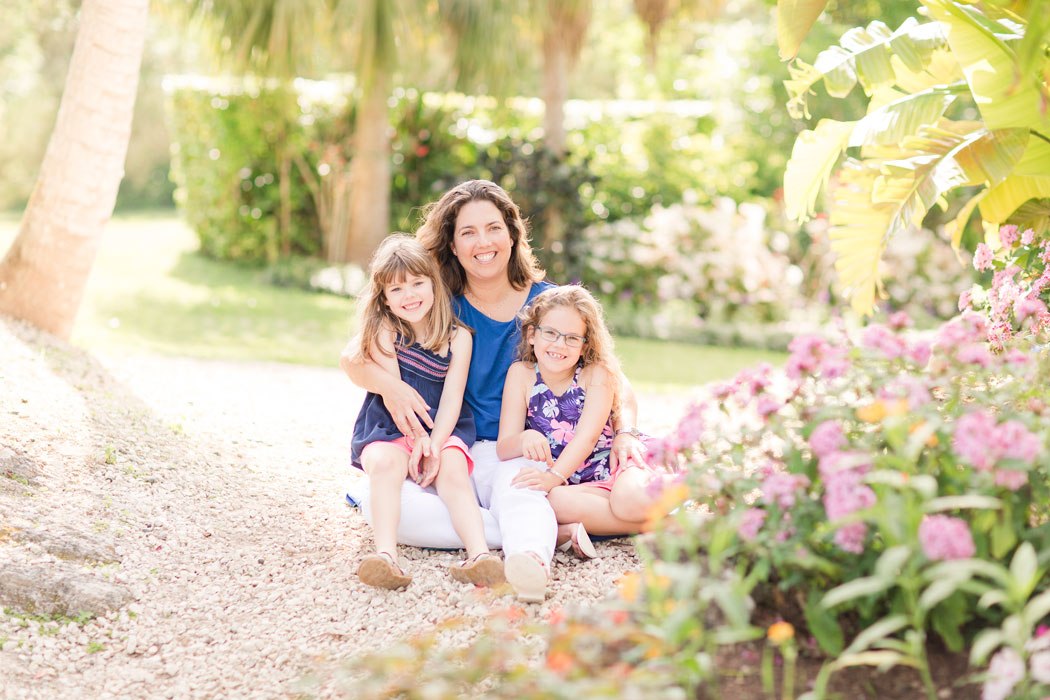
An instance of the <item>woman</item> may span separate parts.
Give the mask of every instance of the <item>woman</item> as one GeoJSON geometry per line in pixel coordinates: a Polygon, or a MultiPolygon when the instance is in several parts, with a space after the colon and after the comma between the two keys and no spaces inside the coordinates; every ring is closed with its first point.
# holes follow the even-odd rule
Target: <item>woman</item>
{"type": "MultiPolygon", "coordinates": [[[[558,531],[556,518],[544,491],[518,487],[513,481],[520,471],[536,467],[524,457],[501,462],[496,453],[502,389],[520,337],[517,313],[548,286],[529,245],[526,227],[518,208],[503,189],[489,181],[473,180],[454,187],[429,208],[416,236],[435,258],[451,294],[457,316],[474,330],[473,350],[464,399],[474,413],[478,440],[470,451],[475,465],[472,476],[483,511],[489,545],[504,547],[506,576],[521,600],[538,601],[544,597],[558,531]]],[[[424,424],[432,428],[425,403],[414,389],[368,362],[352,360],[344,354],[341,365],[355,384],[380,396],[402,434],[425,436],[424,424]]],[[[402,488],[402,516],[398,531],[399,543],[425,547],[460,547],[448,513],[438,496],[408,481],[402,488]]],[[[635,397],[628,387],[625,392],[618,433],[612,448],[612,460],[644,459],[644,446],[634,437],[635,397]]]]}

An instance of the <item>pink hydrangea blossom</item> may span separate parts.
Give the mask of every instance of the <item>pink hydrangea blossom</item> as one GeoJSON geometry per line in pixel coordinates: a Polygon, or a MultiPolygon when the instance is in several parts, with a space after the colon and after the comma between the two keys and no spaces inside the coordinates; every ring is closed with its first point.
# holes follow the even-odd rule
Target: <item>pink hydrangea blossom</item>
{"type": "Polygon", "coordinates": [[[758,532],[761,528],[767,516],[767,512],[763,509],[759,508],[750,508],[743,512],[738,530],[739,535],[746,541],[753,541],[757,536],[758,532]]]}
{"type": "Polygon", "coordinates": [[[699,443],[704,429],[703,412],[706,407],[702,404],[692,404],[680,421],[673,436],[675,449],[680,451],[691,447],[699,443]]]}
{"type": "Polygon", "coordinates": [[[1034,239],[1034,230],[1031,228],[1027,228],[1021,236],[1021,243],[1026,246],[1031,245],[1034,239]]]}
{"type": "Polygon", "coordinates": [[[794,507],[796,500],[796,491],[809,485],[809,479],[804,475],[776,473],[765,478],[760,486],[763,493],[763,501],[768,504],[776,504],[785,510],[794,507]]]}
{"type": "Polygon", "coordinates": [[[904,375],[883,387],[878,394],[881,399],[889,399],[904,398],[908,400],[909,409],[915,410],[928,403],[933,399],[928,387],[922,380],[914,376],[904,375]]]}
{"type": "Polygon", "coordinates": [[[764,418],[777,412],[783,407],[783,403],[767,396],[761,396],[756,405],[756,411],[764,418]]]}
{"type": "Polygon", "coordinates": [[[1027,464],[1033,464],[1042,450],[1042,443],[1038,435],[1033,433],[1020,421],[1012,419],[1004,422],[998,426],[996,437],[1004,457],[1019,460],[1027,464]]]}
{"type": "Polygon", "coordinates": [[[873,505],[877,499],[871,488],[861,482],[861,474],[853,470],[842,470],[824,477],[825,493],[823,498],[826,513],[829,520],[836,520],[873,505]]]}
{"type": "Polygon", "coordinates": [[[819,365],[819,372],[822,378],[828,380],[832,380],[845,375],[851,365],[848,355],[848,350],[843,347],[829,347],[825,351],[820,360],[819,365]]]}
{"type": "Polygon", "coordinates": [[[961,311],[972,308],[972,290],[965,290],[960,294],[958,302],[958,310],[961,311]]]}
{"type": "Polygon", "coordinates": [[[955,429],[952,441],[953,449],[960,458],[980,470],[989,470],[994,466],[995,458],[993,442],[996,430],[996,422],[994,416],[986,410],[979,410],[962,415],[956,422],[955,429]]]}
{"type": "Polygon", "coordinates": [[[1011,248],[1015,246],[1020,237],[1017,225],[1005,225],[1000,228],[998,233],[1001,244],[1007,248],[1011,248]]]}
{"type": "Polygon", "coordinates": [[[973,263],[974,268],[979,271],[985,271],[992,269],[993,254],[990,248],[984,243],[979,243],[974,254],[973,263]]]}
{"type": "Polygon", "coordinates": [[[1006,700],[1010,695],[1014,687],[1025,677],[1025,667],[1023,659],[1017,651],[1010,647],[1004,647],[991,658],[987,676],[982,689],[982,700],[1006,700]]]}
{"type": "Polygon", "coordinates": [[[1034,316],[1036,320],[1040,321],[1044,319],[1049,315],[1045,304],[1039,299],[1033,296],[1020,297],[1013,303],[1013,310],[1015,319],[1018,323],[1022,323],[1030,316],[1034,316]]]}
{"type": "Polygon", "coordinates": [[[918,534],[923,553],[932,561],[972,558],[976,551],[971,532],[966,521],[959,518],[943,515],[927,515],[922,518],[918,534]]]}
{"type": "Polygon", "coordinates": [[[833,420],[827,420],[818,425],[810,435],[809,442],[812,452],[819,457],[823,457],[839,450],[847,443],[840,423],[833,420]]]}

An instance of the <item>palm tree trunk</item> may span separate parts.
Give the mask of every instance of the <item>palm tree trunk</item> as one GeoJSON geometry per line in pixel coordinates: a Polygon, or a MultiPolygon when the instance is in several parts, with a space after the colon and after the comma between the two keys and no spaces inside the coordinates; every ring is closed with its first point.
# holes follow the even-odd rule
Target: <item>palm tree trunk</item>
{"type": "Polygon", "coordinates": [[[0,310],[68,340],[105,224],[111,216],[124,167],[146,31],[149,0],[84,0],[79,28],[56,124],[44,157],[37,183],[28,203],[17,236],[0,265],[0,310]]]}
{"type": "Polygon", "coordinates": [[[355,121],[355,150],[350,167],[349,232],[344,249],[329,251],[338,258],[333,262],[351,262],[366,264],[380,241],[389,233],[391,179],[388,130],[389,112],[387,101],[390,93],[391,75],[387,70],[377,69],[368,84],[355,121]]]}
{"type": "MultiPolygon", "coordinates": [[[[545,106],[544,121],[544,140],[546,148],[558,155],[559,160],[565,157],[566,133],[564,123],[564,108],[568,93],[568,80],[572,59],[563,34],[556,29],[547,33],[544,40],[544,52],[542,98],[545,106]]],[[[551,203],[544,212],[544,227],[542,240],[547,266],[554,279],[563,280],[567,267],[565,257],[565,227],[563,215],[556,203],[551,203]]]]}

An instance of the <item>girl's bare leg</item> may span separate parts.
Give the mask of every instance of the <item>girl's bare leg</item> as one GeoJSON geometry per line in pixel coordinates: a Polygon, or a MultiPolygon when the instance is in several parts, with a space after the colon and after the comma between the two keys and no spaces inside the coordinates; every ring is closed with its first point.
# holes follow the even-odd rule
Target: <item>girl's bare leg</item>
{"type": "Polygon", "coordinates": [[[556,487],[549,492],[549,501],[555,512],[559,523],[582,523],[589,533],[595,535],[622,535],[635,534],[641,531],[644,520],[633,521],[625,520],[616,516],[611,506],[610,491],[601,488],[582,484],[556,487]]]}
{"type": "Polygon", "coordinates": [[[438,494],[447,507],[455,530],[466,547],[468,560],[488,550],[480,511],[469,474],[466,457],[461,450],[454,448],[443,449],[440,455],[441,464],[435,482],[438,494]]]}
{"type": "Polygon", "coordinates": [[[396,559],[397,543],[396,536],[401,507],[401,489],[408,473],[409,456],[395,446],[382,444],[375,444],[367,449],[363,455],[362,464],[369,478],[369,487],[372,513],[373,535],[377,552],[388,552],[396,559]]]}
{"type": "Polygon", "coordinates": [[[660,494],[660,488],[651,488],[654,480],[660,480],[661,476],[649,470],[636,467],[632,467],[625,470],[618,475],[610,495],[610,505],[613,515],[622,520],[632,522],[644,522],[649,518],[651,509],[658,499],[660,494]]]}

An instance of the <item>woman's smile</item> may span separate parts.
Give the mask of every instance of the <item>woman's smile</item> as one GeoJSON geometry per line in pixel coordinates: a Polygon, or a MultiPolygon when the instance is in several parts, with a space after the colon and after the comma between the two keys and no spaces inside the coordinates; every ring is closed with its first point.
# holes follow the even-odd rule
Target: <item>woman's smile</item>
{"type": "Polygon", "coordinates": [[[487,279],[505,274],[510,259],[512,244],[510,233],[500,210],[489,200],[474,200],[463,205],[456,218],[452,246],[452,251],[459,261],[468,277],[487,279]]]}

